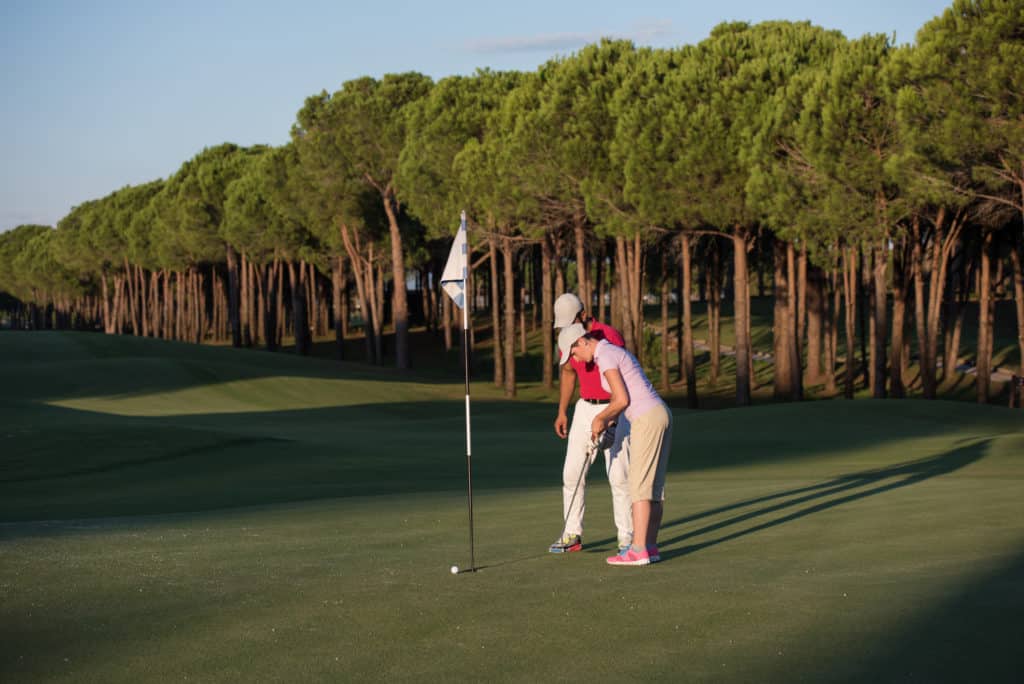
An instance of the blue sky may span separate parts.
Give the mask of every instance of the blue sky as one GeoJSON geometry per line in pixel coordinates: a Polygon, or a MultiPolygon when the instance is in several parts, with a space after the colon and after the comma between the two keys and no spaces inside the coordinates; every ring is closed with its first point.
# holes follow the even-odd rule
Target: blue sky
{"type": "Polygon", "coordinates": [[[630,39],[639,44],[660,47],[700,42],[720,21],[807,20],[854,38],[867,33],[895,33],[897,43],[913,42],[916,30],[951,4],[951,0],[865,0],[839,3],[816,0],[623,1],[523,0],[500,4],[447,0],[428,2],[279,1],[187,0],[0,0],[0,232],[28,222],[54,225],[75,205],[122,187],[166,177],[203,148],[223,142],[283,144],[304,98],[358,76],[417,70],[438,79],[451,74],[470,74],[477,68],[531,70],[553,56],[569,54],[604,35],[630,39]]]}

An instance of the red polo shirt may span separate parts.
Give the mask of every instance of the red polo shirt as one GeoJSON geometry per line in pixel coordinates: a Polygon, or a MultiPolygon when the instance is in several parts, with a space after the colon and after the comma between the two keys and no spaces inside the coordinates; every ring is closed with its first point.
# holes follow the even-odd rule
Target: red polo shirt
{"type": "MultiPolygon", "coordinates": [[[[572,364],[579,378],[580,390],[580,397],[585,399],[608,400],[611,395],[601,387],[600,371],[595,363],[585,363],[578,361],[575,357],[571,357],[568,362],[572,364]]],[[[598,340],[605,340],[620,347],[624,347],[624,340],[621,334],[615,329],[596,320],[592,320],[590,329],[588,333],[598,340]]]]}

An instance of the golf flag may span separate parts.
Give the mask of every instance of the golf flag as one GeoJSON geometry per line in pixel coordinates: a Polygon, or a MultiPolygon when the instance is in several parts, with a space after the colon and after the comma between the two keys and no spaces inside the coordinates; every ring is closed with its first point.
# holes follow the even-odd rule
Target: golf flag
{"type": "Polygon", "coordinates": [[[466,214],[464,210],[461,214],[461,223],[453,244],[441,278],[441,286],[459,308],[465,308],[465,291],[468,274],[466,214]]]}
{"type": "MultiPolygon", "coordinates": [[[[465,383],[466,456],[467,472],[467,496],[469,523],[470,557],[470,571],[476,573],[475,556],[471,449],[471,427],[469,361],[469,313],[466,298],[466,286],[468,278],[468,248],[466,212],[462,210],[460,225],[440,280],[441,286],[463,313],[463,336],[462,345],[464,361],[465,383]]],[[[453,572],[458,573],[457,567],[453,566],[453,572]]]]}

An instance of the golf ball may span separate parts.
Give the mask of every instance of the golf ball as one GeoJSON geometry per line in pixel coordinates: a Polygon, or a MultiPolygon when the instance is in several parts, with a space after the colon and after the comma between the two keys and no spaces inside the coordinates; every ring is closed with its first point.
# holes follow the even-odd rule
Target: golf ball
{"type": "Polygon", "coordinates": [[[457,565],[453,565],[450,569],[451,574],[458,574],[459,570],[458,566],[457,565]]]}

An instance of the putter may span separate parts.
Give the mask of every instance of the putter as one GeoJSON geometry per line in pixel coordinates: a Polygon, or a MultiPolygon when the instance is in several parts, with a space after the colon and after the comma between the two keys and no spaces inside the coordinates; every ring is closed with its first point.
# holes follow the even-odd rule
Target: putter
{"type": "MultiPolygon", "coordinates": [[[[596,458],[596,453],[600,450],[610,448],[614,441],[615,427],[615,423],[612,423],[594,439],[591,440],[587,446],[586,455],[569,504],[567,511],[571,510],[578,492],[580,485],[585,474],[596,458]]],[[[568,517],[567,514],[563,520],[563,528],[557,539],[560,540],[565,536],[568,517]]],[[[549,547],[549,551],[555,553],[564,553],[564,550],[556,550],[549,547]]]]}

